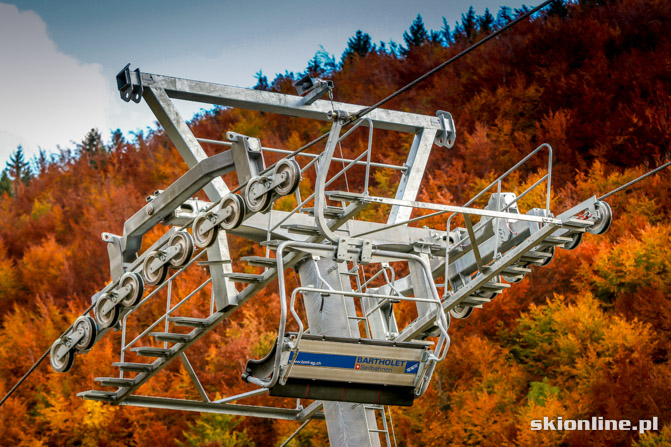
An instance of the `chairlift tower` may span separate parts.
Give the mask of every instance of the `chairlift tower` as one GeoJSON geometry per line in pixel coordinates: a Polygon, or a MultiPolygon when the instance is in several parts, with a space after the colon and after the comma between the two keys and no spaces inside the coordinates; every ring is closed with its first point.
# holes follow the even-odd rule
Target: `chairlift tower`
{"type": "Polygon", "coordinates": [[[434,117],[378,108],[355,120],[361,106],[318,99],[333,87],[330,82],[305,77],[296,84],[300,96],[248,89],[141,72],[127,65],[116,77],[121,99],[138,103],[145,100],[190,169],[171,185],[150,195],[146,204],[125,222],[122,235],[103,233],[109,256],[111,281],[93,297],[93,316],[83,316],[53,344],[50,359],[54,370],[69,371],[77,354],[84,354],[112,328],[121,330],[119,376],[94,379],[105,389],[80,392],[82,398],[114,404],[292,420],[305,423],[314,418],[325,419],[332,446],[391,446],[391,423],[386,406],[410,405],[427,390],[437,363],[444,359],[450,346],[448,331],[451,318],[465,318],[523,279],[532,266],[547,266],[557,248],[574,249],[586,231],[599,235],[607,230],[613,217],[609,205],[593,197],[555,216],[550,209],[552,149],[544,143],[462,206],[416,201],[431,149],[449,151],[457,134],[451,114],[439,110],[434,117]],[[212,401],[186,356],[189,347],[246,303],[275,280],[278,284],[280,313],[277,338],[266,358],[249,360],[240,378],[257,389],[212,401]],[[332,126],[323,150],[319,154],[265,147],[259,139],[229,131],[224,142],[195,137],[171,101],[175,99],[239,108],[327,122],[332,126]],[[176,358],[182,362],[202,400],[192,400],[138,395],[137,390],[176,358]],[[374,161],[374,128],[414,135],[405,164],[399,166],[374,161]],[[532,158],[547,157],[547,173],[519,196],[502,190],[503,180],[532,158]],[[240,236],[265,247],[265,255],[240,259],[264,270],[259,275],[233,271],[226,235],[240,236]],[[167,292],[166,312],[130,341],[126,321],[143,311],[142,305],[162,291],[167,292]],[[368,179],[376,169],[400,170],[401,178],[394,198],[370,195],[368,179]],[[210,277],[175,303],[172,286],[187,269],[208,268],[210,277]],[[367,132],[368,148],[352,159],[337,158],[334,151],[355,132],[367,132]],[[408,227],[414,209],[444,216],[445,228],[408,227]],[[297,399],[296,407],[245,405],[243,399],[263,394],[297,399]],[[210,312],[207,316],[184,314],[185,303],[198,298],[205,289],[211,292],[210,312]],[[518,201],[537,188],[545,188],[545,207],[521,212],[518,201]],[[361,191],[333,189],[345,175],[356,170],[365,176],[361,191]],[[386,224],[357,218],[365,207],[390,207],[386,224]],[[400,327],[397,318],[401,301],[413,301],[417,316],[408,324],[400,327]],[[165,235],[140,254],[143,236],[157,225],[165,225],[165,235]],[[291,212],[274,209],[275,199],[294,194],[297,205],[291,212]],[[306,175],[315,175],[314,193],[304,198],[298,186],[306,175]],[[208,158],[202,143],[221,145],[226,149],[208,158]],[[235,171],[238,186],[227,185],[220,176],[235,171]],[[297,273],[297,287],[290,286],[286,277],[291,268],[297,273]],[[280,153],[284,158],[269,166],[265,154],[280,153]],[[460,216],[464,227],[452,227],[453,217],[460,216]],[[472,206],[480,199],[489,201],[483,209],[472,206]],[[203,188],[209,200],[193,198],[203,188]],[[398,278],[397,271],[409,272],[398,278]],[[299,329],[289,333],[289,325],[299,329]]]}

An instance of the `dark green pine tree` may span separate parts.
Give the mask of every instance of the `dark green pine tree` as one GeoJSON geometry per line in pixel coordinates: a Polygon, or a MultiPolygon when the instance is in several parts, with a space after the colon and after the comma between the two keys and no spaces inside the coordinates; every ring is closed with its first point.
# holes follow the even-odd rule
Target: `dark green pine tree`
{"type": "Polygon", "coordinates": [[[126,141],[122,131],[119,129],[115,129],[117,130],[112,131],[111,135],[110,150],[120,150],[126,143],[126,141]]]}
{"type": "Polygon", "coordinates": [[[429,40],[429,34],[426,29],[420,14],[419,13],[413,22],[408,31],[404,31],[403,38],[406,44],[406,48],[400,47],[401,54],[407,55],[412,48],[418,47],[425,43],[429,40]]]}
{"type": "Polygon", "coordinates": [[[32,176],[29,164],[25,159],[25,155],[22,147],[20,144],[15,151],[10,156],[6,164],[6,168],[7,174],[13,185],[13,194],[16,195],[23,184],[28,184],[32,176]]]}
{"type": "Polygon", "coordinates": [[[445,17],[442,18],[443,23],[443,27],[441,29],[442,38],[444,46],[449,46],[453,44],[454,42],[453,38],[452,33],[445,17]]]}
{"type": "Polygon", "coordinates": [[[102,140],[102,136],[98,129],[92,128],[85,136],[83,140],[77,146],[79,150],[82,154],[90,155],[94,155],[102,153],[106,151],[105,147],[102,140]]]}
{"type": "Polygon", "coordinates": [[[512,21],[512,10],[510,7],[506,6],[501,6],[500,9],[497,14],[497,24],[500,28],[501,27],[507,24],[512,21]]]}
{"type": "Polygon", "coordinates": [[[314,76],[320,76],[325,70],[321,65],[321,61],[316,55],[309,60],[306,69],[305,73],[314,76]]]}
{"type": "Polygon", "coordinates": [[[462,14],[461,27],[462,32],[464,37],[468,40],[472,40],[477,32],[477,18],[473,6],[470,7],[466,15],[462,14]]]}
{"type": "Polygon", "coordinates": [[[477,20],[479,31],[488,34],[492,31],[495,22],[495,18],[491,13],[488,8],[485,11],[484,15],[478,17],[477,20]]]}
{"type": "Polygon", "coordinates": [[[7,172],[7,169],[4,169],[0,175],[0,196],[5,193],[5,192],[11,196],[12,194],[12,182],[7,172]]]}
{"type": "Polygon", "coordinates": [[[253,89],[258,90],[262,90],[266,91],[269,90],[269,84],[267,76],[263,75],[262,71],[260,69],[255,75],[256,81],[257,79],[257,83],[253,88],[253,89]]]}
{"type": "Polygon", "coordinates": [[[375,49],[375,45],[373,43],[370,35],[358,29],[353,37],[349,38],[347,46],[342,55],[341,63],[344,63],[355,55],[363,57],[375,49]]]}

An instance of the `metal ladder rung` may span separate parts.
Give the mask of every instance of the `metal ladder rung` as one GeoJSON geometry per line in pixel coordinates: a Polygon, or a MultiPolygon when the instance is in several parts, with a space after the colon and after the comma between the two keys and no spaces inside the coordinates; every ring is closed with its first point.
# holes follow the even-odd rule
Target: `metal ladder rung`
{"type": "Polygon", "coordinates": [[[490,291],[501,291],[504,289],[510,288],[510,284],[502,283],[486,283],[479,287],[479,290],[490,291]]]}
{"type": "Polygon", "coordinates": [[[380,429],[369,429],[368,431],[372,433],[388,433],[388,430],[380,429]]]}
{"type": "Polygon", "coordinates": [[[268,247],[274,250],[275,249],[284,241],[282,240],[274,239],[270,239],[272,240],[267,240],[259,242],[260,246],[268,247]]]}
{"type": "Polygon", "coordinates": [[[518,276],[522,276],[526,274],[531,272],[531,269],[524,267],[512,265],[500,271],[502,274],[518,276]]]}
{"type": "Polygon", "coordinates": [[[97,390],[90,390],[81,392],[76,395],[79,397],[85,398],[96,400],[106,400],[112,401],[116,399],[116,392],[111,391],[97,390]]]}
{"type": "Polygon", "coordinates": [[[553,256],[552,253],[548,253],[539,251],[530,251],[521,256],[519,260],[523,262],[527,262],[531,263],[540,264],[544,263],[545,261],[553,256]]]}
{"type": "Polygon", "coordinates": [[[568,229],[572,232],[584,232],[586,228],[591,226],[595,223],[589,220],[575,219],[571,218],[566,221],[562,222],[562,227],[568,229]]]}
{"type": "Polygon", "coordinates": [[[549,236],[542,241],[543,246],[544,245],[561,246],[565,244],[573,241],[573,237],[553,236],[549,236]]]}
{"type": "Polygon", "coordinates": [[[294,224],[281,225],[281,228],[289,231],[287,232],[309,235],[319,235],[321,234],[318,228],[313,226],[308,225],[294,224]]]}
{"type": "Polygon", "coordinates": [[[277,262],[277,258],[271,258],[259,256],[246,256],[241,258],[242,261],[247,263],[253,266],[268,267],[276,266],[277,262]]]}
{"type": "MultiPolygon", "coordinates": [[[[329,206],[325,206],[324,213],[325,217],[330,218],[341,218],[345,215],[345,210],[341,207],[329,206]]],[[[310,207],[311,208],[303,208],[303,211],[310,215],[314,215],[314,208],[310,207]]]]}
{"type": "Polygon", "coordinates": [[[182,334],[166,332],[151,332],[148,336],[155,338],[160,341],[166,342],[177,343],[181,343],[188,342],[191,338],[190,334],[182,334]]]}
{"type": "Polygon", "coordinates": [[[141,363],[123,362],[116,362],[111,365],[117,367],[122,371],[133,372],[151,372],[154,368],[152,364],[141,363]]]}
{"type": "Polygon", "coordinates": [[[250,274],[242,273],[224,273],[222,276],[229,279],[233,282],[242,283],[259,283],[264,279],[263,275],[250,274]]]}
{"type": "Polygon", "coordinates": [[[354,193],[343,191],[326,191],[325,194],[330,200],[338,201],[353,202],[363,202],[367,196],[363,194],[359,193],[354,193]]]}
{"type": "Polygon", "coordinates": [[[150,347],[138,347],[134,348],[131,348],[131,351],[136,353],[141,356],[151,357],[166,358],[170,357],[173,353],[171,349],[158,348],[150,347]]]}
{"type": "Polygon", "coordinates": [[[177,326],[182,326],[203,328],[208,326],[210,324],[208,320],[199,318],[176,316],[178,317],[168,317],[168,321],[172,322],[177,326]]]}
{"type": "Polygon", "coordinates": [[[488,303],[492,301],[493,297],[488,298],[471,295],[470,296],[463,300],[460,304],[461,305],[466,305],[470,307],[472,307],[488,303]]]}
{"type": "Polygon", "coordinates": [[[98,377],[93,380],[99,382],[101,386],[116,387],[133,387],[136,383],[134,379],[127,378],[109,377],[98,377]]]}

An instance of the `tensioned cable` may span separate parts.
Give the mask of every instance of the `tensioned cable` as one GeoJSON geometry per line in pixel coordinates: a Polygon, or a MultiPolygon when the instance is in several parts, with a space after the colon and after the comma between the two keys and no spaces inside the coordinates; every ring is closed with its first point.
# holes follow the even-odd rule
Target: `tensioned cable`
{"type": "Polygon", "coordinates": [[[354,119],[358,119],[410,89],[462,57],[468,54],[479,47],[527,18],[552,2],[554,0],[547,0],[515,19],[464,50],[456,55],[437,66],[413,81],[371,106],[361,110],[354,115],[354,119]]]}
{"type": "MultiPolygon", "coordinates": [[[[41,363],[46,357],[49,353],[52,347],[49,347],[41,356],[35,363],[24,375],[9,391],[0,402],[0,406],[4,405],[3,404],[13,393],[32,373],[41,363]]],[[[92,305],[81,314],[82,316],[87,314],[94,306],[94,304],[90,304],[92,305]]],[[[73,322],[64,333],[73,327],[74,323],[73,322]]]]}
{"type": "Polygon", "coordinates": [[[666,163],[633,180],[613,190],[598,198],[598,200],[602,200],[610,196],[628,188],[638,182],[658,172],[671,165],[671,161],[666,163]]]}
{"type": "MultiPolygon", "coordinates": [[[[362,109],[347,119],[345,125],[350,124],[368,114],[406,91],[411,89],[434,74],[460,59],[487,42],[497,37],[501,34],[534,14],[552,2],[554,0],[547,0],[534,8],[526,12],[515,19],[459,53],[451,58],[445,61],[401,88],[371,106],[362,109]]],[[[305,145],[289,154],[284,158],[291,158],[303,152],[317,143],[325,139],[330,134],[330,130],[305,145]]],[[[245,187],[246,183],[243,183],[233,190],[232,193],[236,192],[245,187]]],[[[271,166],[262,172],[268,172],[272,167],[271,166]]]]}
{"type": "MultiPolygon", "coordinates": [[[[526,12],[515,19],[464,50],[456,55],[440,64],[413,81],[383,99],[372,105],[361,110],[347,119],[345,124],[350,124],[368,114],[374,110],[408,90],[409,90],[436,73],[481,46],[485,43],[498,36],[543,8],[554,0],[547,0],[536,7],[526,12]]],[[[0,402],[0,407],[11,395],[39,365],[49,353],[49,348],[40,358],[17,383],[0,402]]],[[[325,133],[288,155],[284,158],[291,158],[303,152],[317,143],[325,139],[330,133],[330,131],[325,133]]],[[[231,193],[235,193],[245,187],[246,182],[234,189],[231,193]]],[[[92,304],[82,315],[88,313],[93,306],[92,304]]],[[[613,191],[606,196],[613,194],[618,191],[613,191]]],[[[263,171],[268,172],[272,166],[263,171]]]]}

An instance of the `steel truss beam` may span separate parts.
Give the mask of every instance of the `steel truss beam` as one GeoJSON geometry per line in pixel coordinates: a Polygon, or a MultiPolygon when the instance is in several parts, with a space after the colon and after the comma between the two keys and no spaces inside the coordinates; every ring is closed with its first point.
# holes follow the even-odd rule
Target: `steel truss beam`
{"type": "MultiPolygon", "coordinates": [[[[304,105],[304,97],[273,92],[236,87],[213,83],[185,79],[154,74],[130,71],[131,81],[135,84],[141,83],[145,90],[162,90],[170,98],[260,111],[318,120],[328,120],[327,115],[333,108],[352,114],[359,112],[363,107],[358,105],[336,102],[332,105],[330,101],[319,100],[310,105],[304,105]]],[[[440,118],[405,112],[383,109],[375,109],[367,115],[373,122],[375,128],[412,133],[420,132],[424,129],[438,131],[442,130],[440,118]]]]}

